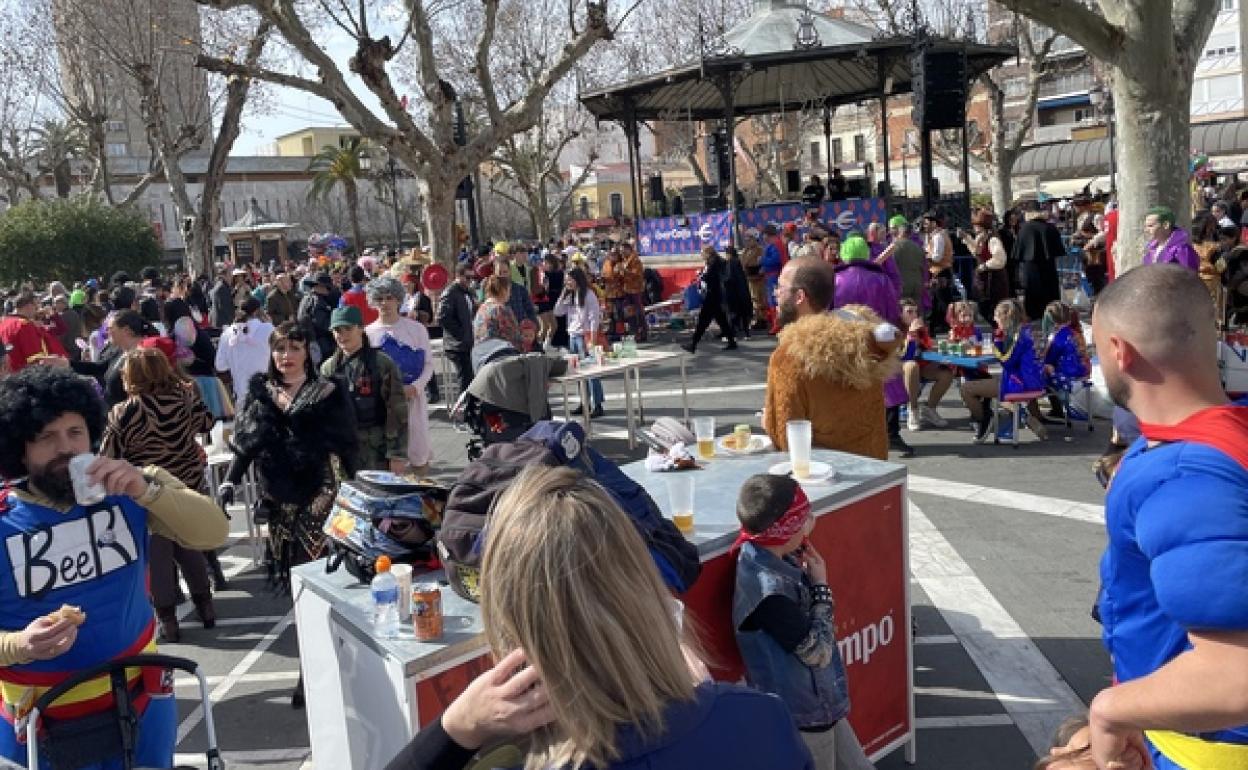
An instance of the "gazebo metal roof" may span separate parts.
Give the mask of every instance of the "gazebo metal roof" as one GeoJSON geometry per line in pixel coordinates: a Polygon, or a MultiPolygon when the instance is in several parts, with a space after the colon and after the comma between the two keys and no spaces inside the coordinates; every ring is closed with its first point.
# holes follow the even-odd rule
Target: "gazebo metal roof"
{"type": "MultiPolygon", "coordinates": [[[[805,4],[788,0],[760,0],[754,14],[714,41],[704,43],[701,59],[644,77],[585,92],[580,100],[598,119],[625,120],[721,119],[724,114],[724,98],[720,81],[725,74],[733,76],[733,112],[745,116],[852,103],[913,90],[910,55],[918,41],[913,38],[877,38],[872,30],[841,18],[810,11],[805,4]]],[[[931,39],[932,52],[966,51],[968,82],[1017,54],[1014,48],[931,39]]]]}

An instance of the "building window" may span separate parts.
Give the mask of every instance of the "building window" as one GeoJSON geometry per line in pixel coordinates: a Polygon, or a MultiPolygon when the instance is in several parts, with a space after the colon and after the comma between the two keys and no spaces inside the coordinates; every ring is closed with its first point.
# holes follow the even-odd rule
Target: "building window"
{"type": "Polygon", "coordinates": [[[120,120],[110,120],[105,123],[106,131],[115,133],[125,131],[125,122],[120,120]]]}
{"type": "Polygon", "coordinates": [[[1221,0],[1220,6],[1222,11],[1234,11],[1237,7],[1237,0],[1221,0]]]}
{"type": "Polygon", "coordinates": [[[861,134],[856,134],[853,139],[854,143],[854,161],[860,163],[865,161],[866,149],[865,136],[861,134]]]}
{"type": "Polygon", "coordinates": [[[314,146],[314,142],[312,137],[303,137],[301,142],[303,154],[305,156],[311,156],[315,155],[314,146]]]}
{"type": "Polygon", "coordinates": [[[1193,115],[1205,115],[1236,111],[1242,109],[1244,101],[1241,76],[1236,74],[1196,79],[1193,84],[1191,110],[1193,115]]]}
{"type": "Polygon", "coordinates": [[[106,155],[110,157],[125,157],[128,153],[128,148],[126,143],[108,143],[106,146],[106,155]]]}
{"type": "Polygon", "coordinates": [[[817,167],[821,162],[821,158],[822,142],[815,141],[810,143],[810,155],[812,167],[817,167]]]}
{"type": "Polygon", "coordinates": [[[839,138],[834,138],[832,141],[832,162],[837,165],[841,164],[843,160],[842,140],[839,138]]]}
{"type": "Polygon", "coordinates": [[[609,198],[610,216],[617,218],[623,217],[624,213],[623,206],[623,196],[619,193],[611,193],[609,198]]]}
{"type": "Polygon", "coordinates": [[[589,199],[586,195],[579,198],[579,209],[581,218],[588,219],[590,215],[589,210],[589,199]]]}
{"type": "Polygon", "coordinates": [[[1235,55],[1239,49],[1238,31],[1232,30],[1230,31],[1218,32],[1211,34],[1205,45],[1203,57],[1207,59],[1235,55]]]}
{"type": "Polygon", "coordinates": [[[1005,122],[1004,129],[1007,141],[1016,133],[1021,122],[1017,120],[1010,120],[1005,122]]]}
{"type": "Polygon", "coordinates": [[[1004,94],[1008,97],[1022,97],[1026,95],[1028,83],[1027,77],[1015,77],[1006,80],[1003,85],[1004,94]]]}

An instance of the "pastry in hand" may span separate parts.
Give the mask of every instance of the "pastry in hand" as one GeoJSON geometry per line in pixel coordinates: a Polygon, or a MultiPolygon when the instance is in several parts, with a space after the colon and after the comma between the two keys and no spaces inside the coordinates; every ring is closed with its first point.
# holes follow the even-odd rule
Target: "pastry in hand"
{"type": "Polygon", "coordinates": [[[80,626],[86,621],[86,614],[79,607],[66,604],[46,616],[49,621],[56,622],[63,620],[67,620],[75,626],[80,626]]]}

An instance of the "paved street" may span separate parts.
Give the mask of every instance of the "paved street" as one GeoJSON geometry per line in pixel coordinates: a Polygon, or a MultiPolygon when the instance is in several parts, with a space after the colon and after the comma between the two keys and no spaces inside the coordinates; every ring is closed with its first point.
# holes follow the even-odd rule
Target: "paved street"
{"type": "MultiPolygon", "coordinates": [[[[905,461],[910,471],[912,588],[916,623],[915,672],[919,770],[1026,768],[1046,746],[1053,725],[1085,704],[1108,680],[1108,662],[1099,642],[1099,629],[1088,613],[1095,595],[1097,560],[1104,543],[1102,496],[1089,468],[1106,441],[1108,426],[1100,422],[1092,435],[1078,425],[1067,443],[1059,427],[1044,444],[1025,432],[1022,447],[974,446],[955,390],[943,406],[951,427],[905,435],[918,449],[918,457],[905,461]]],[[[297,647],[289,598],[270,593],[243,543],[232,546],[225,566],[233,575],[231,590],[218,597],[219,626],[210,632],[185,623],[184,644],[167,646],[169,652],[199,659],[210,677],[219,740],[232,767],[298,768],[310,762],[304,712],[291,710],[288,697],[297,677],[297,647]]],[[[755,337],[737,353],[718,353],[718,345],[706,345],[689,365],[690,405],[699,414],[715,414],[721,426],[744,422],[757,426],[771,339],[755,337]]],[[[605,380],[608,413],[594,444],[619,462],[642,457],[641,448],[629,453],[623,437],[623,398],[618,381],[605,380]]],[[[678,372],[674,367],[645,371],[647,419],[680,413],[678,372]]],[[[203,727],[189,679],[178,689],[182,718],[178,761],[202,765],[203,727]]],[[[438,476],[448,482],[465,462],[464,437],[451,431],[440,406],[433,415],[438,476]]],[[[906,768],[900,750],[879,763],[880,768],[906,768]]],[[[235,535],[246,533],[241,515],[234,516],[235,535]]]]}

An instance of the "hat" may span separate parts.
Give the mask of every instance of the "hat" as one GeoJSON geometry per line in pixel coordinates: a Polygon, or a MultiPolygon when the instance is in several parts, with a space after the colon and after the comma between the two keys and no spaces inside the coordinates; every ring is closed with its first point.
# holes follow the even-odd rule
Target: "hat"
{"type": "Polygon", "coordinates": [[[76,289],[70,294],[69,301],[69,305],[72,307],[78,307],[86,305],[86,292],[81,289],[76,289]]]}
{"type": "Polygon", "coordinates": [[[318,284],[331,289],[334,287],[334,281],[332,277],[325,273],[318,273],[314,279],[314,284],[318,284]]]}
{"type": "Polygon", "coordinates": [[[246,315],[251,315],[259,311],[261,307],[261,303],[255,296],[249,296],[241,303],[240,308],[246,315]]]}
{"type": "Polygon", "coordinates": [[[510,252],[510,247],[507,241],[500,241],[494,245],[494,253],[497,255],[508,255],[510,252]]]}
{"type": "Polygon", "coordinates": [[[353,305],[346,305],[333,310],[330,321],[330,326],[331,330],[347,326],[363,326],[363,320],[361,312],[359,308],[353,305]]]}
{"type": "Polygon", "coordinates": [[[860,236],[855,235],[847,238],[841,246],[839,253],[840,259],[844,262],[860,261],[869,259],[870,255],[870,249],[865,239],[860,236]]]}
{"type": "Polygon", "coordinates": [[[891,228],[903,228],[908,226],[909,222],[905,216],[900,214],[892,216],[888,221],[888,226],[891,228]]]}
{"type": "Polygon", "coordinates": [[[317,277],[314,275],[309,274],[302,277],[300,281],[301,288],[311,288],[318,284],[317,277]]]}
{"type": "Polygon", "coordinates": [[[99,285],[98,280],[94,278],[89,278],[85,283],[86,287],[93,289],[98,289],[99,285]]]}
{"type": "Polygon", "coordinates": [[[366,286],[366,294],[370,302],[378,302],[384,298],[391,297],[402,302],[406,297],[406,293],[401,283],[392,277],[384,276],[372,280],[366,286]]]}

